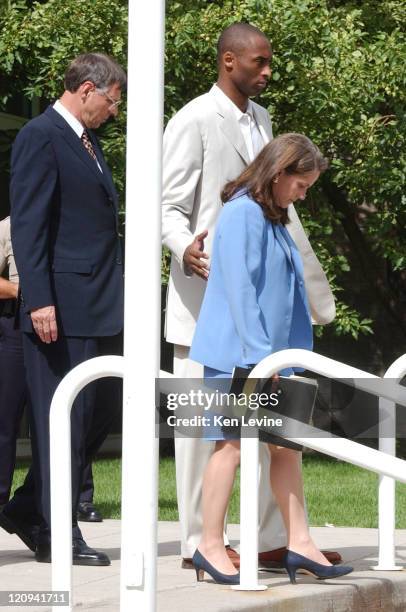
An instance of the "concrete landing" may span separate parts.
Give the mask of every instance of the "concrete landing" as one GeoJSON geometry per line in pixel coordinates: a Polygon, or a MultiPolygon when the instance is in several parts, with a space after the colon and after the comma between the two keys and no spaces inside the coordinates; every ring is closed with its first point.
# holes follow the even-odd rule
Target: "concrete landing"
{"type": "MultiPolygon", "coordinates": [[[[157,612],[178,612],[182,610],[197,612],[232,612],[243,611],[256,612],[267,610],[274,612],[351,612],[355,611],[382,612],[406,612],[406,570],[395,572],[375,572],[369,568],[377,562],[377,530],[348,528],[312,528],[312,534],[320,547],[338,550],[342,555],[345,563],[353,565],[356,571],[347,577],[331,581],[318,582],[305,575],[298,576],[298,585],[290,585],[286,573],[260,572],[260,581],[269,587],[264,592],[236,592],[225,586],[217,585],[211,582],[197,583],[194,571],[180,569],[178,523],[160,522],[159,527],[158,591],[157,612]]],[[[106,568],[74,567],[74,610],[80,612],[119,612],[120,532],[120,520],[107,520],[100,524],[81,524],[84,536],[89,545],[105,551],[111,557],[112,565],[106,568]]],[[[0,530],[0,591],[50,590],[51,586],[51,565],[35,563],[31,552],[15,537],[0,530]]],[[[406,566],[406,530],[400,530],[396,533],[398,564],[406,566]]],[[[50,612],[51,608],[47,606],[21,606],[18,610],[50,612]]],[[[238,543],[239,525],[230,525],[229,533],[232,543],[238,543]]],[[[2,610],[17,610],[17,606],[0,606],[2,610]]]]}

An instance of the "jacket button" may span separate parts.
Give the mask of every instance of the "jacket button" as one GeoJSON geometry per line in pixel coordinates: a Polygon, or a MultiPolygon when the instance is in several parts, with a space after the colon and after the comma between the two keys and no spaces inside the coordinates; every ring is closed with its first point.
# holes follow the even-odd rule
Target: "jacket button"
{"type": "Polygon", "coordinates": [[[120,265],[121,263],[122,265],[122,261],[121,258],[117,257],[119,258],[116,258],[116,263],[120,265]]]}

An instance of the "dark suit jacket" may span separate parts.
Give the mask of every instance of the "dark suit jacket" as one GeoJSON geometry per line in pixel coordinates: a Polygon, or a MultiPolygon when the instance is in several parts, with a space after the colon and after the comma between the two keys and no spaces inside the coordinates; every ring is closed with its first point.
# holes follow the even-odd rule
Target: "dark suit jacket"
{"type": "Polygon", "coordinates": [[[66,336],[110,336],[120,332],[123,324],[123,276],[121,248],[117,223],[117,196],[110,173],[94,134],[88,131],[103,172],[97,166],[76,134],[64,119],[50,106],[44,113],[27,123],[18,134],[13,147],[11,165],[11,226],[12,240],[22,294],[20,313],[20,325],[23,331],[33,332],[29,313],[31,309],[55,304],[59,329],[66,336]]]}

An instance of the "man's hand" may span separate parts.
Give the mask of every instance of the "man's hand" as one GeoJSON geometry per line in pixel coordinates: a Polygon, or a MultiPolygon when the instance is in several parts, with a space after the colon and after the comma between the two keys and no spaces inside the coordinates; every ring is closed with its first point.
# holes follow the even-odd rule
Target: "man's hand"
{"type": "Polygon", "coordinates": [[[18,284],[12,282],[8,280],[4,279],[0,277],[0,299],[17,298],[18,292],[18,284]]]}
{"type": "Polygon", "coordinates": [[[30,314],[34,329],[41,341],[48,344],[57,340],[58,336],[58,332],[56,319],[55,308],[54,306],[47,306],[31,310],[30,314]]]}
{"type": "Polygon", "coordinates": [[[199,276],[205,280],[207,280],[209,273],[209,269],[208,265],[204,260],[209,258],[207,254],[204,251],[204,239],[208,236],[208,231],[206,230],[194,237],[194,241],[186,248],[183,257],[184,266],[193,273],[199,276]]]}

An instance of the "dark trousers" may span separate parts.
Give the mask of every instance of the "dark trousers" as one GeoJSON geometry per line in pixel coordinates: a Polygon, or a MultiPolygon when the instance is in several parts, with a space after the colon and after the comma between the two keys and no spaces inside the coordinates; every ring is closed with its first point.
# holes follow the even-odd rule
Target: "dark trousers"
{"type": "Polygon", "coordinates": [[[25,373],[21,337],[21,333],[14,329],[14,318],[2,316],[0,320],[0,505],[5,504],[9,498],[16,458],[16,441],[26,399],[25,373]]]}
{"type": "MultiPolygon", "coordinates": [[[[92,468],[92,460],[105,440],[112,427],[113,423],[121,418],[122,394],[122,379],[114,377],[104,377],[92,384],[96,386],[95,397],[95,406],[90,430],[88,433],[86,441],[86,465],[82,477],[82,483],[80,497],[80,502],[93,502],[94,486],[92,468]]],[[[116,336],[103,338],[99,345],[99,355],[123,355],[123,335],[120,334],[116,336]]]]}
{"type": "MultiPolygon", "coordinates": [[[[53,395],[60,381],[73,367],[86,360],[99,355],[108,353],[105,347],[111,343],[111,338],[72,338],[60,337],[55,343],[43,344],[36,335],[23,333],[23,338],[27,383],[31,399],[30,421],[33,455],[33,474],[29,472],[25,483],[16,493],[11,503],[13,510],[20,514],[23,510],[22,506],[36,505],[43,520],[42,529],[46,532],[50,527],[50,482],[49,459],[49,410],[53,395]],[[33,492],[35,488],[35,500],[28,504],[28,500],[33,492]],[[32,486],[33,480],[34,475],[35,487],[32,486]]],[[[74,402],[71,415],[72,473],[72,520],[74,528],[74,536],[80,536],[80,531],[77,526],[76,513],[80,491],[83,481],[84,468],[97,451],[106,436],[117,409],[117,403],[104,402],[95,410],[97,384],[90,384],[81,391],[74,402]]]]}
{"type": "MultiPolygon", "coordinates": [[[[98,338],[73,338],[59,337],[57,341],[46,345],[34,334],[23,333],[24,355],[31,408],[29,412],[33,458],[32,466],[34,477],[37,509],[43,520],[42,527],[44,531],[51,528],[50,505],[49,414],[51,402],[56,389],[64,376],[75,366],[88,359],[98,356],[98,338]]],[[[72,525],[77,526],[76,514],[83,471],[85,464],[85,448],[86,436],[90,429],[95,397],[95,386],[87,386],[77,397],[73,405],[71,414],[72,476],[72,525]]],[[[80,533],[76,527],[78,537],[80,533]]]]}
{"type": "Polygon", "coordinates": [[[92,465],[90,461],[85,467],[82,476],[82,485],[80,494],[80,498],[79,503],[92,503],[94,495],[94,482],[93,478],[92,465]]]}
{"type": "MultiPolygon", "coordinates": [[[[110,430],[112,422],[119,417],[122,400],[122,380],[115,378],[103,378],[89,385],[78,396],[76,404],[83,399],[82,394],[87,390],[91,397],[95,397],[95,409],[91,408],[92,416],[90,428],[86,435],[85,452],[85,467],[81,475],[76,477],[81,488],[80,502],[92,502],[94,489],[91,462],[110,430]]],[[[7,507],[9,512],[32,524],[39,524],[43,521],[36,510],[40,494],[36,489],[33,469],[30,468],[23,485],[16,490],[7,507]]],[[[51,345],[44,345],[31,334],[26,334],[29,340],[28,347],[28,362],[34,361],[34,367],[29,366],[31,385],[35,390],[41,387],[40,379],[34,378],[37,365],[36,354],[48,353],[43,347],[51,345]],[[30,350],[37,346],[39,350],[30,350]]],[[[117,336],[94,339],[98,354],[106,355],[111,354],[122,355],[122,333],[117,336]]],[[[48,484],[45,488],[45,499],[49,505],[49,460],[46,459],[48,478],[44,481],[48,484]]],[[[22,359],[22,350],[21,333],[15,330],[16,341],[20,348],[20,362],[22,359]]],[[[31,410],[30,420],[32,431],[30,436],[34,437],[34,433],[38,427],[33,420],[34,415],[31,410]]],[[[42,479],[44,475],[41,470],[36,469],[37,476],[40,486],[38,491],[42,490],[42,479]]],[[[39,456],[43,455],[43,451],[33,451],[33,457],[39,465],[39,456]]],[[[60,374],[51,376],[56,387],[60,378],[60,374]]],[[[40,443],[35,441],[35,449],[44,442],[44,435],[40,434],[40,443]]],[[[46,432],[50,431],[47,417],[46,422],[46,432]]],[[[21,380],[14,386],[21,389],[21,380]]],[[[48,390],[48,396],[53,396],[53,392],[48,390]]],[[[47,361],[47,357],[42,357],[40,361],[47,361]]],[[[41,396],[42,392],[40,388],[37,395],[41,396]]],[[[14,467],[15,451],[12,459],[14,467]]],[[[41,402],[41,413],[44,407],[41,402]]],[[[49,352],[54,352],[55,346],[49,352]]],[[[77,473],[77,468],[71,474],[77,473]]],[[[74,533],[81,533],[74,529],[74,533]]],[[[72,422],[72,435],[74,430],[72,422]]],[[[58,369],[55,364],[54,370],[58,369]]]]}

